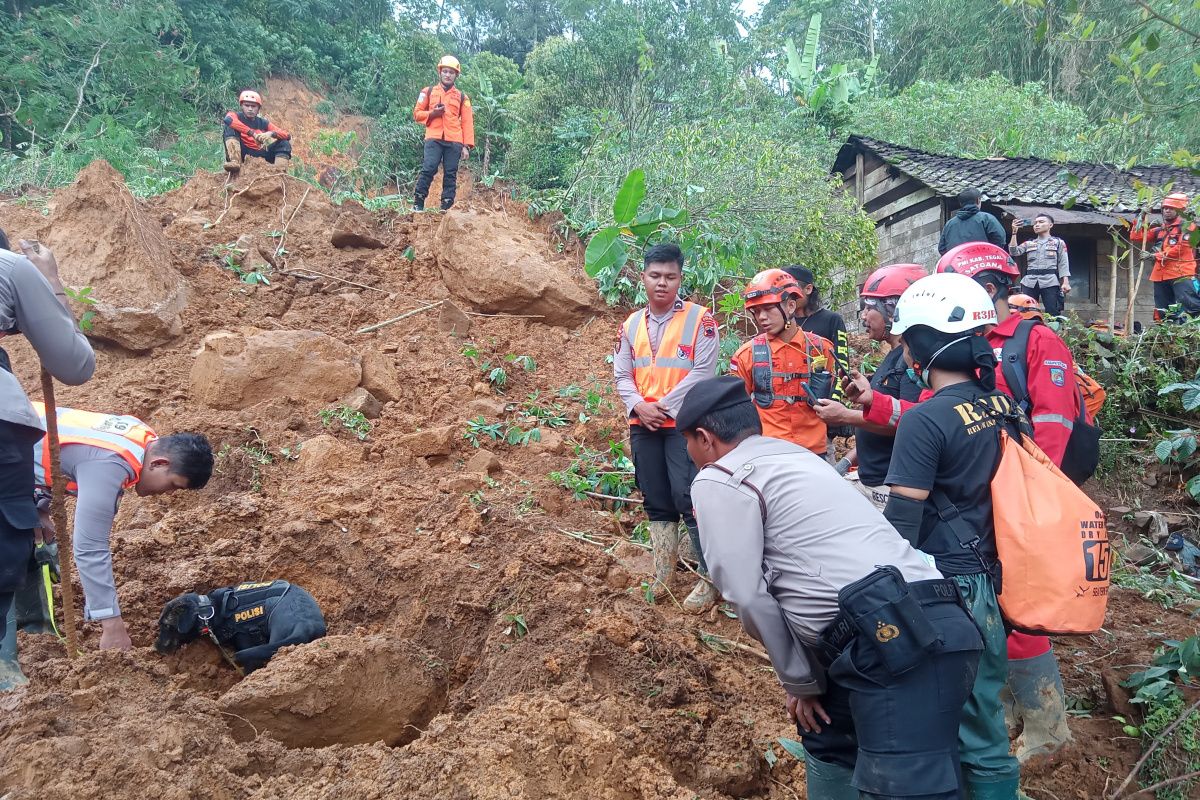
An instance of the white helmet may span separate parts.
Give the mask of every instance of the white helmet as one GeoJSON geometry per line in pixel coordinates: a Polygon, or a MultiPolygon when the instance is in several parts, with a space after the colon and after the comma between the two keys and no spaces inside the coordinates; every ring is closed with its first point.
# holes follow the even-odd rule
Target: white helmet
{"type": "Polygon", "coordinates": [[[974,280],[963,275],[952,273],[942,273],[927,276],[916,281],[905,290],[897,302],[890,333],[900,335],[913,326],[923,325],[944,333],[964,333],[986,325],[996,324],[995,306],[987,291],[974,280]]]}

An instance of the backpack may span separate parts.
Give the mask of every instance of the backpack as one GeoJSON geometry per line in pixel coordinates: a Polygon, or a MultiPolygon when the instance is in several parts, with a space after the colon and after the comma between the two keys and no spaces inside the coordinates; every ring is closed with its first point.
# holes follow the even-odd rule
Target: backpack
{"type": "MultiPolygon", "coordinates": [[[[1098,410],[1104,402],[1105,392],[1099,384],[1076,367],[1076,383],[1079,396],[1079,411],[1073,425],[1063,458],[1061,469],[1076,485],[1081,485],[1094,474],[1099,462],[1099,451],[1100,429],[1089,421],[1090,408],[1094,406],[1098,410]],[[1086,390],[1081,384],[1080,374],[1086,379],[1086,390]]],[[[1023,412],[1028,413],[1030,405],[1027,381],[1028,368],[1027,355],[1030,333],[1034,326],[1044,324],[1037,318],[1020,322],[1011,338],[1006,341],[1002,349],[1000,363],[1005,382],[1023,412]]]]}
{"type": "MultiPolygon", "coordinates": [[[[1012,628],[1029,633],[1086,635],[1098,631],[1104,622],[1110,581],[1111,555],[1104,512],[1018,428],[1011,435],[1004,425],[1000,426],[1001,459],[991,482],[995,539],[1004,581],[995,581],[1001,613],[1012,628]]],[[[957,510],[943,493],[935,490],[931,495],[940,517],[947,522],[964,547],[978,552],[979,536],[961,520],[957,510]]],[[[994,409],[980,405],[980,410],[995,416],[994,409]]],[[[1000,571],[985,563],[995,578],[1000,571]]]]}

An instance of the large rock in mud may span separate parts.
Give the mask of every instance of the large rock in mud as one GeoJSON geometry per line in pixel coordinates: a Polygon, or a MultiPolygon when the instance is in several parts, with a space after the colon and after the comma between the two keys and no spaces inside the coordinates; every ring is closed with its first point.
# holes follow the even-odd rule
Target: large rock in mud
{"type": "Polygon", "coordinates": [[[437,233],[437,258],[443,281],[456,300],[487,313],[505,312],[518,314],[541,315],[546,324],[573,327],[582,323],[595,313],[596,298],[594,289],[573,276],[569,260],[552,258],[544,238],[535,234],[524,225],[497,214],[470,211],[446,213],[437,233]]]}
{"type": "Polygon", "coordinates": [[[220,707],[230,715],[230,725],[236,739],[251,740],[259,732],[294,748],[382,742],[390,746],[410,743],[445,705],[447,689],[444,669],[434,657],[409,640],[378,635],[365,637],[331,636],[278,655],[264,668],[253,673],[219,698],[220,707]]]}
{"type": "Polygon", "coordinates": [[[345,395],[359,385],[362,375],[360,357],[348,346],[320,332],[303,330],[266,331],[252,328],[235,331],[219,331],[206,336],[191,370],[191,388],[193,397],[209,407],[221,409],[242,409],[262,401],[283,396],[304,400],[333,401],[345,395]]]}
{"type": "Polygon", "coordinates": [[[92,286],[91,296],[95,301],[92,334],[132,350],[147,350],[169,341],[183,332],[181,315],[188,301],[188,286],[173,265],[170,249],[158,222],[151,218],[128,191],[120,174],[105,161],[95,161],[81,172],[73,185],[56,193],[50,204],[52,222],[44,236],[55,252],[64,284],[76,287],[92,286]]]}

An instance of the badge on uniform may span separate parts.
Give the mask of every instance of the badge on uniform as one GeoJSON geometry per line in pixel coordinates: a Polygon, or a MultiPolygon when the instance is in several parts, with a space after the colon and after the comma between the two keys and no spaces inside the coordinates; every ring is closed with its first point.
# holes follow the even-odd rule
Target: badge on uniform
{"type": "Polygon", "coordinates": [[[1065,386],[1065,370],[1057,367],[1050,367],[1050,377],[1053,384],[1060,387],[1065,386]]]}
{"type": "Polygon", "coordinates": [[[691,360],[693,357],[693,346],[678,345],[677,358],[691,360]]]}
{"type": "Polygon", "coordinates": [[[701,322],[702,332],[706,338],[711,338],[715,336],[717,331],[717,325],[715,319],[711,313],[706,313],[703,317],[701,322]]]}

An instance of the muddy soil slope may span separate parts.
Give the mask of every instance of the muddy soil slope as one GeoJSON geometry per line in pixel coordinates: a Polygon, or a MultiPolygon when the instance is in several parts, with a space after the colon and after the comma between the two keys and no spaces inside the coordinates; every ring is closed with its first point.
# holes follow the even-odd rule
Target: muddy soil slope
{"type": "MultiPolygon", "coordinates": [[[[354,206],[333,207],[321,191],[252,163],[235,183],[208,173],[122,217],[153,229],[127,232],[128,247],[167,245],[166,264],[144,284],[160,294],[163,275],[177,275],[187,292],[168,341],[141,349],[99,340],[97,376],[84,387],[61,387],[60,404],[138,415],[159,431],[200,430],[219,450],[217,473],[204,491],[123,500],[112,543],[120,598],[136,647],[131,653],[96,652],[97,626],[84,626],[83,656],[69,661],[53,637],[19,637],[28,686],[0,698],[0,796],[14,798],[583,798],[804,797],[803,768],[772,742],[789,732],[779,688],[768,666],[750,654],[716,652],[700,639],[701,630],[745,642],[736,622],[721,614],[691,619],[671,604],[646,605],[637,586],[649,559],[625,538],[636,518],[572,497],[549,479],[583,448],[604,449],[625,437],[606,362],[622,314],[602,307],[578,263],[517,205],[481,189],[448,215],[374,215],[354,206]],[[325,610],[330,637],[283,652],[266,668],[242,681],[204,641],[164,658],[151,649],[162,604],[178,593],[276,577],[310,589],[325,610]],[[513,445],[478,432],[479,447],[467,439],[469,420],[533,429],[525,408],[561,406],[562,427],[540,426],[541,440],[513,445]],[[374,417],[365,438],[319,413],[350,397],[374,417]],[[369,334],[355,331],[447,298],[465,314],[434,306],[369,334]],[[245,284],[235,272],[267,274],[270,285],[245,284]],[[484,379],[498,365],[507,373],[501,388],[484,379]],[[594,388],[600,407],[582,402],[594,388]]],[[[1187,617],[1117,591],[1106,635],[1060,642],[1069,692],[1103,701],[1100,668],[1146,662],[1159,634],[1187,631],[1187,617]]],[[[0,227],[86,258],[92,218],[130,203],[98,163],[55,197],[48,216],[17,202],[0,204],[0,227]]],[[[1078,742],[1056,766],[1030,772],[1032,796],[1090,800],[1131,766],[1137,748],[1099,711],[1095,719],[1074,721],[1078,742]]],[[[25,386],[38,387],[35,357],[20,339],[4,340],[25,386]]],[[[104,271],[94,270],[97,299],[105,300],[104,271]]]]}

